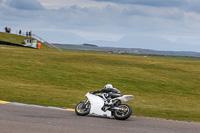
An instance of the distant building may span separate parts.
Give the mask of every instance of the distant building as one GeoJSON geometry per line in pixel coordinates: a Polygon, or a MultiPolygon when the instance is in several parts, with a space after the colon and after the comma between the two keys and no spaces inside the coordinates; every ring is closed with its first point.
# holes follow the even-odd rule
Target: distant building
{"type": "Polygon", "coordinates": [[[129,54],[129,51],[119,51],[116,53],[121,54],[129,54]]]}
{"type": "Polygon", "coordinates": [[[115,52],[111,51],[109,51],[107,52],[113,54],[115,52]]]}
{"type": "Polygon", "coordinates": [[[24,46],[35,48],[37,48],[37,39],[30,38],[32,39],[29,38],[24,40],[25,42],[24,46]]]}

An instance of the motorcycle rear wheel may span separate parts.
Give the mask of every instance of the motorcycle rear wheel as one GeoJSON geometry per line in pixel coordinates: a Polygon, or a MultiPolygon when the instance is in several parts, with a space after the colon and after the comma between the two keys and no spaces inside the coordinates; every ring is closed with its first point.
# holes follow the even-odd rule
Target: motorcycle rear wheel
{"type": "Polygon", "coordinates": [[[89,105],[85,105],[86,101],[83,101],[81,102],[76,106],[75,111],[76,114],[82,116],[88,115],[90,111],[90,103],[87,104],[89,105]]]}
{"type": "Polygon", "coordinates": [[[119,120],[123,120],[127,119],[131,116],[132,112],[132,110],[130,106],[125,104],[122,104],[117,107],[121,108],[121,110],[116,110],[113,112],[113,116],[117,119],[119,120]]]}

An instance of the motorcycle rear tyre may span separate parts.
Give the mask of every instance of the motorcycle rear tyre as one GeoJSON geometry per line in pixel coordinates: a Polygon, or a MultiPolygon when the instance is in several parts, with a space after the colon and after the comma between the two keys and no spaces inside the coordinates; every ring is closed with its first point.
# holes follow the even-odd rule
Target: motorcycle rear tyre
{"type": "Polygon", "coordinates": [[[118,110],[116,110],[113,112],[113,116],[117,119],[120,120],[124,120],[128,119],[131,115],[132,114],[132,110],[130,106],[125,104],[121,104],[121,105],[118,106],[121,107],[126,107],[128,109],[128,113],[123,116],[118,115],[118,110]]]}

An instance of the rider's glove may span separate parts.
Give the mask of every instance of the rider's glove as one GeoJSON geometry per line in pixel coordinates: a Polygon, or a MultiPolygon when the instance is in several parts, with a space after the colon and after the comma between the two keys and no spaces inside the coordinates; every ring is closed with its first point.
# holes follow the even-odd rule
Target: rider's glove
{"type": "Polygon", "coordinates": [[[107,99],[108,95],[106,92],[104,95],[107,99]]]}

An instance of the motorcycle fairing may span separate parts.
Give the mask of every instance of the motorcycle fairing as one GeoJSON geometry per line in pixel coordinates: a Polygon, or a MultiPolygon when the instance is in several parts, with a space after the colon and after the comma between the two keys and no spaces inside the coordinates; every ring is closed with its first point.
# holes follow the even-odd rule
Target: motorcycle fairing
{"type": "Polygon", "coordinates": [[[104,102],[102,98],[98,96],[88,93],[87,92],[86,96],[90,102],[91,104],[90,114],[101,116],[108,117],[112,117],[111,113],[112,112],[108,110],[105,112],[101,110],[103,109],[100,109],[104,106],[104,102]]]}
{"type": "Polygon", "coordinates": [[[118,99],[122,102],[120,103],[123,103],[130,100],[134,98],[133,95],[123,95],[123,96],[115,98],[112,100],[117,99],[118,99]]]}

